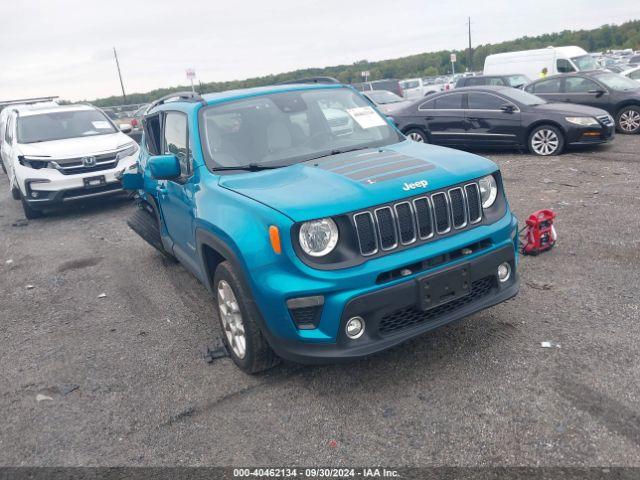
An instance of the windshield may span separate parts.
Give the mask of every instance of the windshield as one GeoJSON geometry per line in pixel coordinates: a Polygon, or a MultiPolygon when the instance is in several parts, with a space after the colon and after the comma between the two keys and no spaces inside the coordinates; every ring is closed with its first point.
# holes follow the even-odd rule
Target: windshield
{"type": "Polygon", "coordinates": [[[252,165],[269,166],[283,166],[353,149],[378,147],[398,142],[402,139],[395,129],[360,95],[348,88],[332,88],[295,91],[267,95],[206,107],[200,117],[200,128],[203,150],[209,168],[230,167],[248,168],[252,165]]]}
{"type": "Polygon", "coordinates": [[[504,91],[500,92],[516,101],[523,105],[532,106],[539,105],[547,103],[544,99],[522,90],[516,89],[509,89],[508,94],[504,91]]]}
{"type": "Polygon", "coordinates": [[[595,76],[596,79],[604,84],[613,90],[620,91],[625,91],[634,90],[640,88],[638,83],[624,76],[612,73],[603,73],[595,76]]]}
{"type": "Polygon", "coordinates": [[[526,76],[522,75],[508,75],[507,78],[511,87],[521,87],[530,83],[530,81],[526,76]]]}
{"type": "Polygon", "coordinates": [[[404,90],[418,88],[419,86],[420,85],[418,80],[412,80],[410,81],[405,81],[401,83],[402,87],[404,90]]]}
{"type": "Polygon", "coordinates": [[[72,111],[59,111],[23,116],[18,117],[17,128],[17,141],[23,144],[65,139],[114,133],[117,131],[104,114],[97,110],[74,110],[72,111]]]}
{"type": "Polygon", "coordinates": [[[384,104],[395,103],[403,101],[403,99],[397,95],[391,92],[383,90],[368,92],[367,95],[371,100],[377,104],[383,105],[384,104]]]}
{"type": "Polygon", "coordinates": [[[580,71],[596,70],[598,67],[596,58],[591,55],[584,55],[571,58],[572,62],[577,66],[580,71]]]}

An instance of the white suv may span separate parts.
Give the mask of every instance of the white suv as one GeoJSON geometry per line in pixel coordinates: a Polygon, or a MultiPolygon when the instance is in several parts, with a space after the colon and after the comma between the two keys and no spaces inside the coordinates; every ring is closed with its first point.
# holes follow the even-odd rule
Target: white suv
{"type": "Polygon", "coordinates": [[[16,200],[21,200],[26,218],[40,217],[44,208],[71,201],[107,195],[123,191],[119,179],[121,173],[136,164],[139,146],[126,135],[100,110],[88,105],[69,105],[35,104],[31,105],[13,105],[5,108],[0,115],[1,149],[1,159],[6,168],[12,194],[16,200]]]}

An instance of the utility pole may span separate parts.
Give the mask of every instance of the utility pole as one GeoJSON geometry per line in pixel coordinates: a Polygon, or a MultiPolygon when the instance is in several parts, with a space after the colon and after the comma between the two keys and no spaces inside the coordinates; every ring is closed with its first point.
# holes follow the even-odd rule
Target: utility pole
{"type": "Polygon", "coordinates": [[[472,60],[472,52],[471,31],[471,19],[472,18],[468,17],[468,44],[467,63],[468,67],[467,68],[469,72],[473,69],[472,60]]]}
{"type": "Polygon", "coordinates": [[[115,47],[113,47],[113,50],[117,68],[119,79],[121,86],[124,103],[125,105],[127,102],[126,95],[122,78],[118,59],[117,54],[115,47]]]}

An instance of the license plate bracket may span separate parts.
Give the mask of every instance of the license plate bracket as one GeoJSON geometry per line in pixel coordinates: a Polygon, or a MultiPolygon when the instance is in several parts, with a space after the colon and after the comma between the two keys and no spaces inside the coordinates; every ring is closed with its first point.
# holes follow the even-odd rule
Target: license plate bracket
{"type": "Polygon", "coordinates": [[[102,186],[106,184],[106,179],[104,175],[99,176],[89,177],[83,179],[84,187],[87,188],[93,188],[102,186]]]}
{"type": "Polygon", "coordinates": [[[428,310],[458,299],[470,294],[471,290],[471,282],[469,272],[469,265],[464,265],[456,267],[425,277],[418,279],[419,293],[419,305],[422,310],[428,310]]]}

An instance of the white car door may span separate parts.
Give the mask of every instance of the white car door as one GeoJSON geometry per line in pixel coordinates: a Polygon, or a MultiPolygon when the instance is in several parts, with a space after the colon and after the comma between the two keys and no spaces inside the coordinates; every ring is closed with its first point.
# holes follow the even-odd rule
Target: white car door
{"type": "Polygon", "coordinates": [[[2,139],[0,153],[8,175],[11,180],[13,176],[12,154],[14,138],[14,115],[13,113],[8,116],[4,131],[4,138],[2,139]]]}

